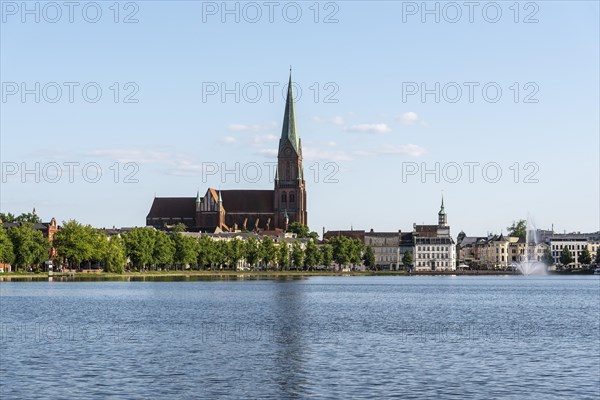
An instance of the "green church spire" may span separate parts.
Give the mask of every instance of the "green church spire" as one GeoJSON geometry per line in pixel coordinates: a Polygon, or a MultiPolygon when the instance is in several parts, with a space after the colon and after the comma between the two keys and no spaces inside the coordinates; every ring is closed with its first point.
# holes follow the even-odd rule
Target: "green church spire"
{"type": "Polygon", "coordinates": [[[446,214],[445,210],[444,205],[443,195],[442,194],[441,208],[438,214],[440,215],[444,215],[446,214]]]}
{"type": "Polygon", "coordinates": [[[288,86],[288,90],[285,108],[284,115],[281,138],[280,143],[280,147],[285,144],[285,139],[288,139],[298,155],[299,153],[299,138],[296,129],[294,106],[293,92],[292,88],[291,67],[288,86]]]}

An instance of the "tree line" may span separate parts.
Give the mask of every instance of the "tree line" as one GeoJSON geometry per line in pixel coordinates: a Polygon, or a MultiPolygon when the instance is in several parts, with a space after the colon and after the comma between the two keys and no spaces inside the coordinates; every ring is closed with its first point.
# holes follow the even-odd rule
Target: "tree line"
{"type": "MultiPolygon", "coordinates": [[[[276,243],[271,237],[223,240],[216,240],[208,236],[193,237],[183,234],[179,228],[170,233],[150,228],[134,228],[120,235],[109,236],[102,230],[71,220],[64,223],[59,231],[54,235],[53,246],[56,251],[55,263],[69,269],[100,268],[107,272],[122,273],[127,269],[138,271],[157,269],[165,270],[191,268],[196,269],[233,269],[241,268],[286,270],[291,269],[313,269],[320,266],[330,269],[334,262],[341,266],[364,265],[371,266],[375,263],[371,247],[365,248],[361,241],[344,237],[331,238],[326,244],[318,246],[314,233],[305,228],[300,229],[299,236],[305,236],[299,241],[276,243]]],[[[50,244],[40,231],[33,229],[33,224],[26,222],[8,229],[0,228],[0,261],[15,265],[17,270],[28,268],[38,269],[48,259],[50,244]]]]}

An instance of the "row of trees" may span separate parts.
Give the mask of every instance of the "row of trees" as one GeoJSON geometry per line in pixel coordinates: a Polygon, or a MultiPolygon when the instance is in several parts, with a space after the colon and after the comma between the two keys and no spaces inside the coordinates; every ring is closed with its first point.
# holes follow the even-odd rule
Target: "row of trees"
{"type": "MultiPolygon", "coordinates": [[[[371,248],[365,248],[360,241],[344,237],[332,238],[328,244],[318,246],[313,234],[300,226],[299,236],[305,237],[303,241],[275,243],[270,237],[226,240],[214,240],[206,235],[199,238],[184,235],[177,230],[169,233],[148,228],[135,228],[119,236],[108,236],[101,230],[71,220],[64,223],[61,228],[54,236],[53,245],[56,250],[56,263],[71,269],[99,267],[108,272],[121,273],[127,268],[127,263],[136,270],[157,269],[177,269],[187,267],[202,269],[233,269],[244,266],[263,269],[312,269],[319,266],[330,267],[334,262],[342,266],[364,264],[371,267],[374,263],[374,256],[371,248]]],[[[40,231],[33,229],[32,223],[24,223],[8,230],[0,228],[0,261],[15,265],[16,269],[37,268],[48,258],[50,244],[40,231]]]]}
{"type": "Polygon", "coordinates": [[[0,213],[0,221],[7,223],[40,223],[42,222],[35,212],[35,210],[30,213],[23,213],[17,216],[11,213],[0,213]]]}
{"type": "Polygon", "coordinates": [[[6,229],[0,227],[0,263],[14,264],[18,268],[25,268],[34,265],[39,265],[49,258],[50,243],[43,235],[40,231],[33,229],[33,223],[26,222],[20,225],[6,229]]]}

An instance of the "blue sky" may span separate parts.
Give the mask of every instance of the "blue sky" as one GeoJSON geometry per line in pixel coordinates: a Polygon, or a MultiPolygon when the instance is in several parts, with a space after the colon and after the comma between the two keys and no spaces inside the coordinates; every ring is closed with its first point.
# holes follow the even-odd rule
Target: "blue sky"
{"type": "Polygon", "coordinates": [[[596,1],[566,2],[476,2],[471,21],[464,3],[427,2],[440,15],[422,13],[422,2],[273,2],[273,22],[264,3],[228,2],[233,14],[223,14],[223,2],[177,1],[120,2],[117,17],[113,2],[77,3],[69,23],[69,9],[59,4],[61,16],[45,2],[27,2],[29,9],[39,8],[39,22],[23,11],[21,2],[2,2],[0,78],[2,82],[0,155],[2,163],[0,211],[18,213],[36,208],[43,219],[76,219],[99,227],[143,225],[154,196],[191,196],[208,188],[272,188],[267,175],[280,133],[289,68],[293,65],[293,78],[303,95],[296,102],[297,126],[303,144],[308,191],[309,226],[314,230],[344,228],[409,231],[414,223],[435,223],[442,192],[454,236],[461,230],[473,235],[502,231],[514,220],[531,215],[538,227],[570,231],[599,230],[599,9],[596,1]],[[239,162],[238,174],[209,174],[214,165],[234,170],[239,162]],[[253,183],[256,163],[261,165],[262,179],[253,183]],[[275,97],[269,99],[269,87],[274,87],[275,97]],[[137,23],[123,23],[127,15],[137,23]],[[222,98],[222,87],[231,91],[222,98]],[[475,174],[469,180],[469,164],[475,174]]]}

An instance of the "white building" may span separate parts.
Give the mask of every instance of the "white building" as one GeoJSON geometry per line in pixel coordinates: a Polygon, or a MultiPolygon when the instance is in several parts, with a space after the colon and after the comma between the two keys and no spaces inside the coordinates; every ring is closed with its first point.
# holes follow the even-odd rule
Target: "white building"
{"type": "Polygon", "coordinates": [[[447,215],[444,208],[444,203],[442,198],[441,208],[438,214],[438,225],[418,225],[414,224],[413,235],[414,244],[413,263],[416,271],[446,271],[444,270],[452,271],[456,270],[456,250],[455,243],[450,234],[450,228],[447,223],[447,215]]]}
{"type": "Polygon", "coordinates": [[[550,249],[553,257],[556,264],[560,264],[560,258],[563,248],[567,248],[570,252],[574,260],[571,266],[575,268],[581,268],[581,264],[579,260],[579,256],[584,249],[587,249],[590,253],[593,263],[596,253],[600,246],[600,232],[594,233],[578,233],[556,234],[550,238],[550,249]]]}

